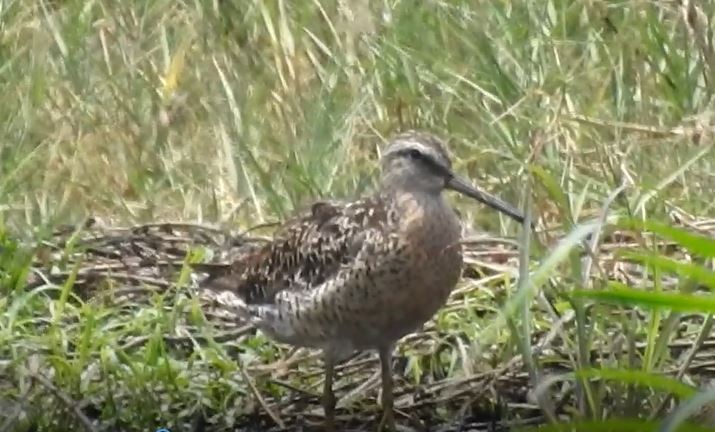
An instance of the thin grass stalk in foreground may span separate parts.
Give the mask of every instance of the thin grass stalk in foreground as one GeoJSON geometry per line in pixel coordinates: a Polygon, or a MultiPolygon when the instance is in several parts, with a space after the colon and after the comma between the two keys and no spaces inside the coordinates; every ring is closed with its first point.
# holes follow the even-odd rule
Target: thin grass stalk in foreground
{"type": "Polygon", "coordinates": [[[662,423],[657,432],[674,432],[682,430],[687,419],[698,413],[707,405],[715,402],[715,389],[711,388],[702,391],[682,403],[672,412],[668,415],[662,423]]]}
{"type": "MultiPolygon", "coordinates": [[[[598,255],[598,248],[603,230],[608,220],[610,209],[613,203],[629,185],[625,175],[623,183],[609,194],[601,207],[596,225],[589,241],[584,243],[586,255],[582,262],[576,257],[572,258],[573,271],[578,278],[581,287],[593,289],[591,274],[595,259],[598,255]]],[[[590,334],[588,327],[585,307],[580,300],[577,299],[570,301],[574,309],[576,322],[577,364],[578,369],[590,368],[590,334]]],[[[588,380],[577,380],[576,387],[577,403],[582,416],[588,417],[587,407],[595,418],[600,418],[600,405],[595,395],[595,390],[588,380]]]]}
{"type": "Polygon", "coordinates": [[[518,291],[511,297],[507,301],[491,324],[481,333],[479,340],[474,343],[475,356],[481,351],[481,347],[494,343],[494,339],[498,330],[504,327],[508,318],[513,317],[526,301],[534,295],[563,261],[569,257],[572,250],[577,247],[587,237],[592,234],[597,225],[594,221],[577,225],[570,233],[560,240],[532,274],[526,289],[518,291]]]}
{"type": "MultiPolygon", "coordinates": [[[[523,302],[520,315],[521,331],[513,325],[514,334],[520,349],[524,363],[528,370],[532,386],[537,386],[542,377],[540,365],[534,354],[531,343],[531,325],[532,319],[530,311],[532,297],[527,296],[528,300],[523,302]]],[[[532,202],[529,184],[527,181],[525,196],[524,220],[522,224],[519,252],[519,279],[516,292],[527,291],[530,285],[529,259],[530,253],[530,244],[532,220],[532,202]]],[[[558,421],[553,403],[549,395],[543,394],[536,400],[549,422],[554,423],[558,421]]]]}
{"type": "MultiPolygon", "coordinates": [[[[697,354],[702,347],[703,343],[710,337],[711,331],[715,322],[713,318],[713,314],[708,314],[705,321],[702,326],[696,340],[681,365],[675,377],[678,380],[682,380],[683,377],[697,354]]],[[[663,413],[672,399],[672,395],[668,394],[661,402],[658,407],[654,409],[649,419],[654,420],[663,413]]]]}

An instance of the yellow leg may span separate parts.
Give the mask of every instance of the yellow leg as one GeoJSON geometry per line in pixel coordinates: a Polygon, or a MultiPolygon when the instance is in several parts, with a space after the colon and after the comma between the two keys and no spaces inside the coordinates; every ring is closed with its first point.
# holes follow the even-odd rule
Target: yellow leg
{"type": "Polygon", "coordinates": [[[379,432],[383,431],[386,429],[390,431],[396,431],[393,407],[393,387],[392,364],[392,346],[388,347],[380,348],[379,353],[381,368],[382,392],[382,417],[378,429],[379,432]]]}

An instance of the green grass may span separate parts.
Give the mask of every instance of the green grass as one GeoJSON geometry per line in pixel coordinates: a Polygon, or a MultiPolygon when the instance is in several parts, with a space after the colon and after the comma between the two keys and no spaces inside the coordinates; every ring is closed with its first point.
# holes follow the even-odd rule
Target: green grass
{"type": "MultiPolygon", "coordinates": [[[[281,220],[316,197],[345,197],[367,193],[376,184],[379,150],[392,133],[409,128],[427,129],[448,140],[457,170],[508,201],[523,204],[529,196],[535,229],[528,249],[481,240],[467,246],[467,274],[450,303],[424,332],[401,344],[396,370],[416,412],[433,425],[454,417],[574,421],[591,430],[617,430],[642,420],[643,430],[674,430],[689,417],[714,425],[699,409],[715,400],[706,380],[712,306],[713,259],[715,166],[712,148],[715,65],[712,30],[715,2],[706,0],[688,9],[677,2],[546,1],[309,1],[0,1],[0,350],[0,430],[64,430],[57,419],[90,429],[91,420],[123,430],[144,430],[167,425],[184,431],[199,418],[215,431],[259,419],[270,426],[263,402],[287,421],[308,408],[289,405],[301,394],[313,410],[318,400],[304,395],[319,390],[319,361],[302,352],[290,368],[279,367],[290,351],[257,335],[219,341],[190,296],[192,281],[183,261],[224,260],[211,254],[222,248],[219,234],[198,226],[173,236],[153,229],[117,232],[116,227],[167,221],[214,225],[236,232],[258,224],[281,220]],[[154,260],[171,260],[177,265],[99,269],[141,256],[135,242],[154,260]],[[130,286],[142,292],[138,298],[112,294],[130,286]],[[519,386],[538,389],[538,399],[527,399],[519,386]],[[103,229],[80,228],[89,218],[103,229]]],[[[525,242],[514,224],[460,198],[451,197],[470,227],[525,242]]],[[[339,379],[339,396],[365,382],[375,368],[374,357],[363,356],[339,379]]],[[[344,411],[358,422],[375,411],[375,386],[367,386],[344,411]]]]}

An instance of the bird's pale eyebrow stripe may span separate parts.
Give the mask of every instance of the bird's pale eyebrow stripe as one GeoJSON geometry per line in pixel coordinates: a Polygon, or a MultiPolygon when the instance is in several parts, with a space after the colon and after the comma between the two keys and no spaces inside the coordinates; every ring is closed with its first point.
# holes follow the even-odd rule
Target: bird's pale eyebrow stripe
{"type": "Polygon", "coordinates": [[[404,155],[413,150],[417,150],[424,155],[428,157],[433,158],[434,154],[434,150],[428,146],[425,145],[419,142],[413,141],[409,141],[409,142],[401,146],[394,151],[394,153],[404,155]]]}
{"type": "Polygon", "coordinates": [[[403,155],[404,156],[413,150],[417,150],[423,155],[422,160],[428,166],[434,170],[438,173],[443,174],[445,173],[445,167],[440,163],[438,159],[439,155],[435,155],[433,150],[422,144],[418,143],[415,146],[414,142],[413,145],[407,146],[395,151],[395,154],[403,155]]]}

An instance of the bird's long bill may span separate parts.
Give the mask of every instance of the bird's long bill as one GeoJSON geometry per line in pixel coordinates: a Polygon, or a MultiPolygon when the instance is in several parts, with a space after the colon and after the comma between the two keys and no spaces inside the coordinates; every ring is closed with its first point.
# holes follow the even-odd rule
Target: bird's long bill
{"type": "Polygon", "coordinates": [[[514,219],[520,223],[523,223],[524,217],[520,211],[514,207],[498,198],[485,192],[479,190],[463,179],[453,174],[447,182],[446,187],[463,194],[507,215],[514,219]]]}

